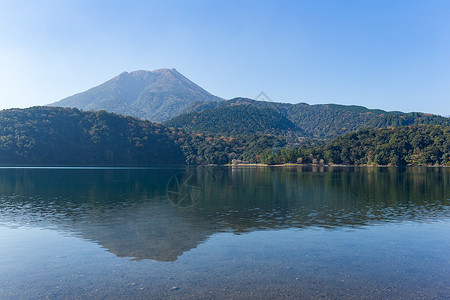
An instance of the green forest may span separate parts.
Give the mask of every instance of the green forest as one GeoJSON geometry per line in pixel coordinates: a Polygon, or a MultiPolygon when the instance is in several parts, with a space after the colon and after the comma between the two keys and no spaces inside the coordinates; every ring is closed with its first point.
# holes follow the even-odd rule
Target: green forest
{"type": "Polygon", "coordinates": [[[339,136],[365,128],[383,128],[416,125],[437,125],[450,126],[450,119],[440,116],[422,113],[413,113],[391,112],[375,109],[370,109],[360,106],[348,106],[332,104],[316,105],[310,105],[303,103],[293,104],[258,101],[244,98],[237,98],[227,101],[199,103],[187,108],[184,113],[163,123],[163,125],[180,128],[192,132],[219,135],[226,135],[230,136],[252,134],[273,134],[279,136],[291,136],[306,139],[312,139],[328,141],[339,136]]]}
{"type": "Polygon", "coordinates": [[[210,136],[199,133],[187,133],[179,129],[166,127],[162,125],[132,117],[127,117],[103,111],[91,112],[85,112],[72,108],[46,107],[34,107],[25,109],[12,109],[0,111],[0,165],[46,165],[54,166],[63,165],[76,166],[80,165],[129,166],[225,164],[229,163],[234,159],[246,160],[250,162],[257,162],[254,158],[266,148],[288,146],[286,139],[265,135],[249,135],[238,138],[222,136],[210,136]]]}
{"type": "Polygon", "coordinates": [[[253,105],[234,105],[232,106],[221,106],[200,112],[194,112],[183,114],[163,123],[164,125],[174,127],[180,127],[186,130],[211,134],[228,135],[234,136],[238,135],[261,134],[281,134],[285,135],[294,132],[304,135],[304,133],[299,129],[288,119],[281,113],[275,110],[267,108],[259,108],[253,105]]]}
{"type": "Polygon", "coordinates": [[[102,111],[94,112],[83,112],[77,109],[50,107],[34,107],[26,109],[13,109],[0,111],[0,164],[5,165],[150,165],[181,164],[185,162],[183,154],[179,147],[174,146],[173,134],[164,126],[130,117],[125,117],[102,111]]]}
{"type": "MultiPolygon", "coordinates": [[[[273,164],[295,163],[308,164],[388,165],[397,166],[422,165],[450,165],[450,127],[439,125],[417,125],[399,126],[405,123],[429,122],[439,122],[440,118],[427,118],[423,115],[411,115],[411,120],[406,116],[393,114],[389,116],[388,125],[398,121],[398,127],[371,129],[364,128],[331,140],[327,140],[305,136],[298,131],[296,135],[291,132],[292,122],[282,117],[281,112],[246,106],[246,113],[240,114],[242,107],[236,106],[239,111],[218,109],[221,115],[230,119],[228,123],[238,124],[239,129],[231,132],[219,130],[207,132],[198,132],[174,126],[166,126],[132,117],[127,117],[103,111],[93,112],[84,112],[77,109],[50,107],[34,107],[26,109],[9,109],[0,112],[0,166],[136,166],[229,164],[235,162],[273,164]]],[[[448,119],[442,118],[445,126],[448,119]]]]}
{"type": "Polygon", "coordinates": [[[363,129],[335,139],[323,145],[310,147],[275,149],[266,149],[260,156],[261,162],[267,164],[300,163],[305,164],[333,164],[356,165],[405,166],[450,165],[450,128],[437,125],[416,125],[385,129],[363,129]]]}

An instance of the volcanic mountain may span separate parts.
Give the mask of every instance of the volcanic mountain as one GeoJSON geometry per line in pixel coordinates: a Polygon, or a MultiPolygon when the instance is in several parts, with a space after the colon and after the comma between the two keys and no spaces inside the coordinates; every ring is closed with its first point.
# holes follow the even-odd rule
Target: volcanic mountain
{"type": "Polygon", "coordinates": [[[169,119],[177,115],[187,107],[194,103],[210,101],[218,101],[224,100],[211,94],[188,79],[174,69],[160,69],[152,71],[147,71],[141,70],[128,73],[124,72],[100,85],[85,91],[63,99],[54,103],[50,104],[51,106],[72,107],[84,110],[103,110],[119,114],[132,116],[156,122],[161,122],[169,119]]]}

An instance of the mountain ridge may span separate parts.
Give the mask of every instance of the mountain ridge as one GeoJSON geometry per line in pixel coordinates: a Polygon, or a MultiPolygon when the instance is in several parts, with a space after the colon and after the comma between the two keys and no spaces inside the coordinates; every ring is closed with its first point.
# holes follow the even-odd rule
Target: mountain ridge
{"type": "Polygon", "coordinates": [[[179,115],[162,123],[167,126],[178,127],[193,132],[214,134],[231,135],[245,131],[258,133],[282,135],[288,134],[303,137],[328,140],[363,128],[381,128],[405,126],[420,124],[429,124],[450,126],[450,119],[441,116],[423,113],[404,113],[396,111],[386,111],[378,109],[371,109],[361,106],[354,105],[350,106],[334,104],[319,104],[311,105],[304,103],[293,104],[287,103],[261,101],[245,98],[234,98],[234,99],[218,102],[208,102],[196,103],[189,106],[179,115]],[[278,116],[280,123],[273,123],[273,116],[278,116]],[[254,121],[260,116],[260,122],[254,121]]]}

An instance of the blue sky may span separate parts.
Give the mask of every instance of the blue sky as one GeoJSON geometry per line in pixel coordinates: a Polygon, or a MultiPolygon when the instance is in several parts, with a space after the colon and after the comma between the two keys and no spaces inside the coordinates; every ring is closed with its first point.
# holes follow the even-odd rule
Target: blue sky
{"type": "Polygon", "coordinates": [[[49,0],[33,1],[0,0],[0,108],[25,107],[50,103],[97,85],[123,72],[141,69],[175,68],[184,75],[213,94],[224,98],[243,97],[255,98],[262,90],[274,101],[295,103],[304,102],[311,104],[324,103],[352,104],[388,110],[418,111],[450,115],[450,0],[401,0],[367,0],[251,1],[215,0],[195,1],[80,1],[49,0]]]}

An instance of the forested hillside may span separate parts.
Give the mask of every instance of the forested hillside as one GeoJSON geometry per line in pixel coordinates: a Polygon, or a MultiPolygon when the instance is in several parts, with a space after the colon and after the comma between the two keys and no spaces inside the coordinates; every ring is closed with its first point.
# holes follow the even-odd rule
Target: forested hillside
{"type": "Polygon", "coordinates": [[[210,136],[202,134],[189,134],[174,128],[170,128],[154,123],[131,117],[126,117],[103,111],[93,112],[84,112],[77,109],[50,107],[34,107],[26,109],[12,109],[0,111],[0,165],[70,165],[140,166],[163,165],[204,164],[226,164],[235,159],[245,160],[256,163],[256,158],[265,148],[282,147],[287,145],[286,140],[275,136],[257,135],[242,136],[238,138],[223,136],[210,136]]]}
{"type": "MultiPolygon", "coordinates": [[[[0,111],[0,165],[89,166],[128,166],[229,164],[234,160],[238,160],[256,163],[260,162],[269,164],[286,163],[394,165],[450,165],[450,127],[435,125],[422,125],[406,126],[390,129],[365,129],[339,137],[325,144],[308,141],[300,143],[291,137],[286,136],[291,125],[287,119],[276,119],[274,114],[259,115],[262,119],[259,127],[246,128],[241,124],[242,130],[234,132],[236,136],[187,132],[173,127],[169,127],[131,117],[126,117],[102,111],[96,112],[84,112],[76,109],[49,107],[34,107],[26,109],[13,109],[0,111]],[[276,135],[271,132],[276,126],[285,128],[284,134],[276,135]]],[[[250,113],[255,114],[253,122],[258,122],[258,113],[265,110],[257,108],[256,112],[250,108],[250,113]]],[[[403,121],[409,122],[407,118],[398,118],[403,121]]]]}
{"type": "Polygon", "coordinates": [[[198,132],[231,135],[245,131],[283,135],[287,134],[318,139],[327,140],[364,128],[382,128],[426,124],[450,126],[450,119],[440,116],[421,113],[412,113],[390,112],[358,106],[348,106],[331,104],[323,105],[309,105],[304,103],[294,104],[267,102],[241,98],[237,98],[228,101],[203,103],[197,103],[187,108],[184,113],[164,123],[166,125],[182,128],[194,132],[198,132]]]}
{"type": "Polygon", "coordinates": [[[304,135],[301,130],[297,127],[281,113],[275,110],[268,108],[263,108],[252,105],[236,105],[232,106],[221,106],[200,112],[192,112],[183,114],[163,123],[165,126],[178,127],[195,132],[200,132],[224,135],[244,135],[260,133],[261,134],[284,134],[295,133],[304,135]]]}
{"type": "Polygon", "coordinates": [[[405,166],[432,165],[445,165],[450,166],[450,127],[446,127],[434,125],[416,125],[414,126],[407,126],[390,129],[365,129],[339,137],[322,146],[310,147],[302,147],[297,149],[287,148],[281,150],[267,149],[260,156],[261,162],[269,164],[292,163],[315,164],[380,165],[405,166]]]}
{"type": "Polygon", "coordinates": [[[97,112],[82,112],[77,109],[40,107],[35,107],[27,109],[13,109],[0,111],[0,164],[5,165],[151,165],[184,164],[185,160],[182,151],[174,143],[172,133],[164,126],[130,117],[125,117],[101,111],[97,112]]]}

